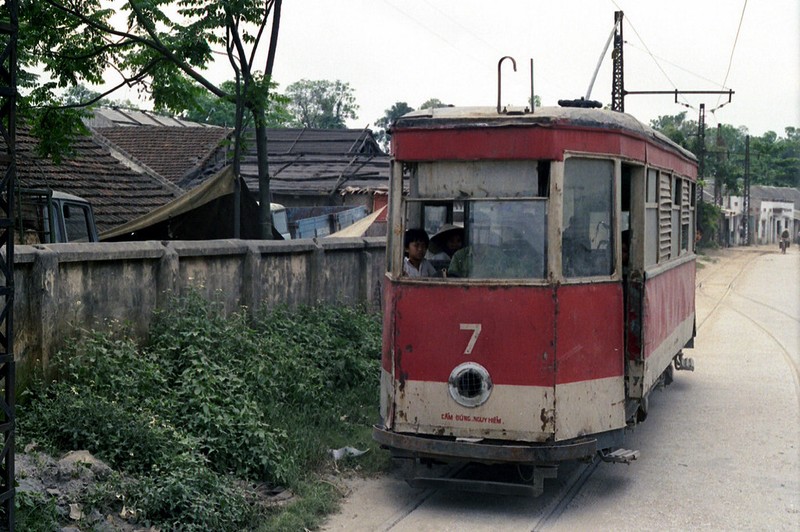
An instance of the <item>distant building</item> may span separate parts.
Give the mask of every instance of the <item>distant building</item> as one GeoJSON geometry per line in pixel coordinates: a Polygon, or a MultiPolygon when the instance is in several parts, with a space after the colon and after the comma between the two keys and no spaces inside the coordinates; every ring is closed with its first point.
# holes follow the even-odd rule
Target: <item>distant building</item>
{"type": "Polygon", "coordinates": [[[792,236],[796,236],[800,227],[800,189],[788,187],[781,187],[754,185],[751,188],[750,212],[752,221],[751,226],[754,244],[774,244],[778,242],[778,236],[783,230],[788,228],[792,236]]]}

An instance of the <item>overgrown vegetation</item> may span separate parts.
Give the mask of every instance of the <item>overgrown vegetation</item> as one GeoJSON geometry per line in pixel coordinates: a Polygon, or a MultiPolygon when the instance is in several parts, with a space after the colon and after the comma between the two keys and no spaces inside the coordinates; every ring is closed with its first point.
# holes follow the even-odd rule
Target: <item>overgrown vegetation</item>
{"type": "MultiPolygon", "coordinates": [[[[357,462],[365,468],[382,468],[388,461],[371,442],[370,431],[378,403],[380,320],[362,309],[322,306],[295,310],[279,309],[249,319],[244,312],[226,318],[219,307],[194,294],[178,299],[155,316],[148,345],[139,347],[124,334],[88,333],[56,357],[57,380],[38,384],[28,392],[18,409],[19,437],[22,442],[34,442],[56,453],[85,448],[117,471],[81,502],[89,508],[133,510],[140,524],[180,530],[295,530],[314,526],[335,505],[335,490],[317,477],[330,465],[328,450],[348,445],[373,450],[357,462]],[[263,491],[285,486],[296,495],[292,504],[271,507],[253,496],[257,486],[263,491]]],[[[46,505],[46,501],[24,500],[19,510],[22,521],[27,506],[46,505]]]]}

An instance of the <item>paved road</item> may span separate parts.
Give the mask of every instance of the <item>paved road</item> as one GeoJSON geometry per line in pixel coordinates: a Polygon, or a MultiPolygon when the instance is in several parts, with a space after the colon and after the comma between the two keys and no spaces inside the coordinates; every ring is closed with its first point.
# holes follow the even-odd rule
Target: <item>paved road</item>
{"type": "Polygon", "coordinates": [[[695,349],[685,351],[695,361],[696,372],[677,372],[674,384],[652,394],[649,419],[629,433],[628,447],[641,450],[641,458],[629,466],[608,464],[562,467],[557,480],[546,482],[544,495],[535,499],[443,491],[416,491],[392,476],[355,483],[341,513],[330,520],[325,530],[457,531],[606,530],[800,530],[800,251],[794,245],[785,256],[770,248],[733,248],[720,253],[698,270],[697,307],[699,329],[695,349]]]}

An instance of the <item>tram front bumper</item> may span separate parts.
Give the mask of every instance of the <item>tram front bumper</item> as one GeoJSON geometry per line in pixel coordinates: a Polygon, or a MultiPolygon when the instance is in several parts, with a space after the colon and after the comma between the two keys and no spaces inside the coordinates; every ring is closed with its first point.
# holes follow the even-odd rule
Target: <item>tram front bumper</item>
{"type": "Polygon", "coordinates": [[[463,461],[487,463],[547,464],[571,460],[590,460],[610,442],[605,441],[601,442],[594,436],[571,440],[560,443],[522,443],[518,442],[508,443],[495,440],[491,442],[473,442],[459,441],[455,439],[413,434],[403,434],[390,431],[376,424],[373,428],[373,439],[391,451],[392,455],[399,458],[426,458],[439,460],[444,462],[463,461]]]}

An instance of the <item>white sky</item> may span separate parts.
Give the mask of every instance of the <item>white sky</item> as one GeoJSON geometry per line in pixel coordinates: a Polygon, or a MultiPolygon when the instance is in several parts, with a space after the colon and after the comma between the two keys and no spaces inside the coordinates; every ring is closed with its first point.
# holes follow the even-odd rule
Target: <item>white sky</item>
{"type": "MultiPolygon", "coordinates": [[[[583,97],[613,25],[615,10],[624,10],[624,69],[626,90],[735,90],[731,104],[710,112],[728,99],[725,95],[689,95],[678,99],[692,108],[675,104],[673,95],[626,96],[625,110],[645,123],[661,115],[673,115],[686,110],[688,118],[697,120],[700,103],[705,103],[708,128],[720,123],[746,127],[753,136],[771,130],[783,136],[785,126],[800,127],[800,0],[492,0],[284,0],[274,77],[282,90],[299,79],[343,80],[353,87],[359,107],[358,118],[347,123],[350,128],[371,127],[395,102],[404,101],[414,109],[432,97],[452,105],[497,105],[497,61],[508,54],[518,62],[516,74],[508,61],[503,66],[503,104],[524,105],[530,93],[529,60],[534,59],[535,92],[545,105],[557,105],[557,99],[583,97]]],[[[609,48],[594,86],[591,98],[610,104],[612,67],[609,48]]],[[[210,75],[216,82],[232,77],[224,61],[219,72],[210,75]]]]}

